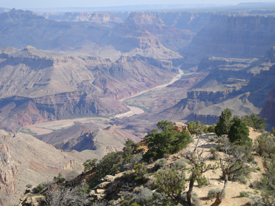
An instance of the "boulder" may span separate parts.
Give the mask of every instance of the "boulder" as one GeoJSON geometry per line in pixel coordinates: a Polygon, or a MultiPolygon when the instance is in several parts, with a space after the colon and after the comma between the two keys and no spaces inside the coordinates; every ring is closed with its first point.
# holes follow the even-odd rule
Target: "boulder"
{"type": "Polygon", "coordinates": [[[181,122],[176,122],[173,124],[174,130],[175,130],[179,133],[183,132],[181,131],[185,131],[190,132],[188,130],[188,126],[185,124],[181,122]]]}

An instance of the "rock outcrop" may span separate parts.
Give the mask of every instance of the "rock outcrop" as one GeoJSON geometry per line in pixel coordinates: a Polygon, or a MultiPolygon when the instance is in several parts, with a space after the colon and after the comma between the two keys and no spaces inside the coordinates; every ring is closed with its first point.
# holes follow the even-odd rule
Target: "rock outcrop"
{"type": "Polygon", "coordinates": [[[173,124],[174,130],[175,130],[179,133],[183,132],[181,131],[185,131],[189,132],[188,129],[187,125],[181,122],[176,122],[173,124]]]}
{"type": "Polygon", "coordinates": [[[72,171],[79,173],[83,171],[82,163],[90,158],[82,154],[75,151],[71,153],[67,153],[57,149],[52,146],[41,141],[30,135],[19,133],[15,134],[15,135],[2,130],[0,130],[0,205],[2,206],[18,204],[19,196],[24,193],[26,189],[26,185],[37,185],[43,182],[52,181],[54,176],[56,176],[60,173],[64,175],[72,171]]]}
{"type": "MultiPolygon", "coordinates": [[[[9,201],[7,197],[15,195],[14,194],[16,189],[15,186],[15,177],[19,175],[19,171],[16,163],[11,156],[9,148],[9,146],[7,145],[0,144],[0,193],[1,191],[0,198],[0,205],[5,206],[6,204],[7,206],[9,201]]],[[[14,138],[10,135],[6,135],[8,136],[2,137],[5,138],[14,138]]]]}

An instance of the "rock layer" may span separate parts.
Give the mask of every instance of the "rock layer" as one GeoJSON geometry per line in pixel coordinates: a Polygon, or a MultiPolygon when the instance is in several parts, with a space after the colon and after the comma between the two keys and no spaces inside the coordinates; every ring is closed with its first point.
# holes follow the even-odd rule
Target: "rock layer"
{"type": "Polygon", "coordinates": [[[261,112],[261,116],[268,119],[268,121],[275,124],[275,89],[271,90],[268,94],[268,96],[266,100],[262,110],[261,112]]]}
{"type": "Polygon", "coordinates": [[[210,20],[193,39],[191,44],[186,49],[186,55],[192,58],[185,62],[197,64],[204,57],[218,56],[219,57],[235,57],[240,58],[249,57],[264,56],[265,53],[274,42],[275,40],[274,36],[275,32],[275,28],[272,26],[275,22],[275,16],[249,15],[213,15],[210,20]]]}

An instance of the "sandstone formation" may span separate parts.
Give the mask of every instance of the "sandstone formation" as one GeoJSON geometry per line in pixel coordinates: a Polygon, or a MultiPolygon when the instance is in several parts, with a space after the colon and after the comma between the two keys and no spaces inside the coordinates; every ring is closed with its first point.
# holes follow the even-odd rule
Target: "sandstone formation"
{"type": "Polygon", "coordinates": [[[181,122],[176,122],[173,124],[174,130],[175,130],[179,133],[183,132],[181,131],[185,131],[189,132],[188,129],[187,125],[181,122]]]}

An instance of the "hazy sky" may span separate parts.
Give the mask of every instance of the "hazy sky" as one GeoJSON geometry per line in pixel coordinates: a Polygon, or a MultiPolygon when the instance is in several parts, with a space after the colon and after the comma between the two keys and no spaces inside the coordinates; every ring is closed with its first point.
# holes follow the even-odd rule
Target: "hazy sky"
{"type": "Polygon", "coordinates": [[[65,7],[99,7],[118,6],[127,5],[150,4],[214,4],[237,4],[241,2],[272,2],[269,0],[214,0],[191,0],[193,1],[187,0],[140,0],[136,1],[130,0],[0,0],[0,7],[21,9],[24,8],[42,8],[65,7]]]}

